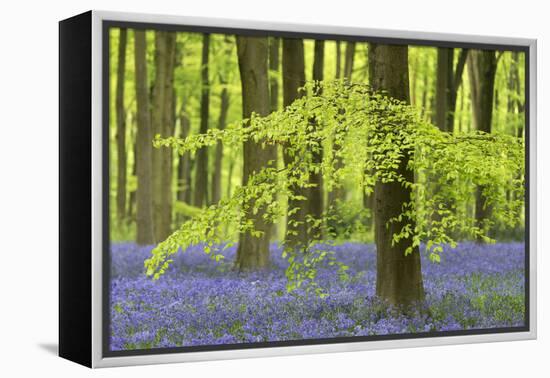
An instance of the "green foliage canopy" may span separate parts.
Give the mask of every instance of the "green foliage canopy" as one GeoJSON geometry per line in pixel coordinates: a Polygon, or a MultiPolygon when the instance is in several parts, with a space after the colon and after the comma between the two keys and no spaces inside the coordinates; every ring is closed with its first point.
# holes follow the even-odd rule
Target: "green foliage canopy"
{"type": "MultiPolygon", "coordinates": [[[[524,142],[522,138],[498,133],[464,132],[451,134],[440,130],[422,118],[417,108],[372,90],[368,85],[343,81],[307,82],[303,90],[305,95],[286,108],[264,117],[256,115],[231,125],[224,130],[209,129],[207,133],[181,138],[155,136],[154,147],[169,147],[181,154],[222,141],[226,145],[238,145],[248,140],[280,146],[294,159],[281,169],[274,161],[251,177],[247,184],[236,189],[231,197],[203,209],[192,219],[183,223],[180,228],[153,249],[151,257],[145,261],[146,273],[157,280],[166,271],[174,254],[194,244],[206,243],[204,251],[217,261],[224,257],[213,247],[224,243],[219,232],[227,223],[235,224],[238,231],[260,235],[246,214],[254,214],[265,208],[264,218],[272,223],[297,209],[285,209],[277,199],[278,195],[304,200],[291,192],[293,187],[310,188],[310,174],[320,171],[329,191],[342,185],[344,179],[351,178],[367,193],[372,193],[375,183],[398,182],[412,190],[411,202],[402,204],[402,214],[391,220],[410,220],[392,235],[394,243],[412,236],[412,244],[403,253],[410,253],[423,242],[431,260],[438,263],[444,244],[456,245],[456,234],[465,235],[490,241],[488,230],[494,221],[512,227],[523,222],[524,190],[524,142]],[[486,206],[491,207],[491,219],[483,225],[476,224],[471,212],[459,205],[471,199],[477,186],[482,187],[486,206]],[[398,170],[404,156],[408,156],[407,169],[414,172],[415,180],[406,179],[398,170]],[[313,162],[312,153],[323,151],[322,162],[313,162]]],[[[307,282],[322,296],[322,291],[315,283],[316,268],[323,262],[338,267],[344,279],[346,267],[336,261],[330,253],[312,247],[320,241],[322,233],[317,233],[299,253],[288,249],[284,252],[290,264],[287,273],[290,291],[307,282]]],[[[311,230],[322,228],[335,210],[328,207],[320,220],[309,216],[305,221],[311,230]]]]}

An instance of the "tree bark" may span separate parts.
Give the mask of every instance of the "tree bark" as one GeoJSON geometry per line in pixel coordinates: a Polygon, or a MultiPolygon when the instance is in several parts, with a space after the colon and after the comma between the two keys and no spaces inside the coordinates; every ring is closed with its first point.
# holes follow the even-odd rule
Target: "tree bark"
{"type": "Polygon", "coordinates": [[[279,56],[280,42],[280,38],[275,37],[270,39],[269,54],[269,70],[271,71],[270,80],[270,108],[271,112],[277,111],[279,107],[279,83],[277,77],[275,76],[279,71],[280,61],[279,56]]]}
{"type": "Polygon", "coordinates": [[[468,54],[468,49],[461,49],[459,54],[457,63],[452,78],[452,84],[450,89],[449,98],[447,117],[446,123],[447,123],[446,129],[450,132],[454,132],[454,126],[456,107],[458,92],[461,86],[463,74],[468,54]]]}
{"type": "MultiPolygon", "coordinates": [[[[280,64],[280,37],[271,37],[269,40],[269,76],[270,98],[270,109],[272,113],[279,110],[279,86],[280,64]]],[[[276,237],[279,233],[278,222],[274,222],[272,225],[271,234],[276,237]]],[[[229,172],[231,173],[233,169],[233,162],[231,162],[229,172]]],[[[228,194],[230,189],[228,188],[228,194]]],[[[276,155],[277,151],[275,151],[276,155]]]]}
{"type": "MultiPolygon", "coordinates": [[[[130,143],[128,143],[132,146],[133,158],[131,169],[131,174],[133,177],[137,177],[137,126],[135,129],[131,127],[130,138],[130,143]]],[[[127,209],[126,214],[127,223],[129,224],[135,221],[136,195],[136,188],[128,193],[127,209]]],[[[130,123],[132,126],[134,122],[137,122],[135,113],[130,113],[130,123]]]]}
{"type": "MultiPolygon", "coordinates": [[[[354,63],[355,47],[355,42],[347,42],[345,48],[344,65],[343,72],[341,72],[341,66],[340,55],[341,43],[337,41],[337,58],[336,79],[341,78],[340,77],[346,81],[351,81],[354,63]]],[[[332,217],[338,217],[338,209],[340,205],[346,199],[346,191],[344,187],[333,187],[331,191],[328,194],[328,202],[332,217]]],[[[336,234],[338,221],[331,219],[328,223],[329,234],[336,234]]],[[[343,161],[336,156],[334,164],[336,170],[343,168],[343,161]]],[[[333,144],[334,154],[339,150],[340,146],[336,144],[333,144]]]]}
{"type": "MultiPolygon", "coordinates": [[[[269,115],[270,109],[268,69],[268,43],[267,38],[259,37],[253,37],[237,36],[237,50],[242,89],[243,118],[249,118],[253,112],[261,116],[269,115]]],[[[240,233],[235,265],[240,271],[262,269],[269,266],[269,245],[271,233],[271,225],[262,218],[266,211],[262,207],[255,215],[251,210],[253,200],[244,207],[245,216],[253,222],[255,230],[262,232],[261,237],[255,237],[250,232],[240,233]]],[[[274,146],[268,146],[262,147],[261,141],[250,140],[243,143],[243,185],[247,185],[250,175],[257,173],[276,158],[276,150],[274,146]]]]}
{"type": "MultiPolygon", "coordinates": [[[[177,199],[188,204],[191,204],[191,155],[189,151],[186,151],[185,153],[179,156],[178,163],[178,184],[177,199]]],[[[190,132],[190,120],[185,110],[185,100],[184,98],[180,114],[180,136],[183,140],[188,137],[190,132]]]]}
{"type": "MultiPolygon", "coordinates": [[[[209,107],[209,56],[210,34],[204,34],[203,37],[202,58],[201,63],[201,90],[200,113],[201,117],[200,124],[200,133],[202,134],[206,133],[208,129],[209,107]]],[[[205,146],[197,150],[196,159],[195,188],[194,191],[194,206],[201,207],[208,202],[208,150],[205,146]]]]}
{"type": "Polygon", "coordinates": [[[126,193],[127,171],[126,136],[126,114],[124,104],[124,90],[125,82],[126,60],[127,32],[127,28],[121,28],[120,33],[118,51],[118,58],[117,77],[115,101],[116,113],[116,118],[117,166],[117,189],[116,193],[117,215],[119,226],[123,222],[126,212],[126,193]]]}
{"type": "MultiPolygon", "coordinates": [[[[175,123],[174,118],[174,92],[173,85],[176,51],[176,32],[155,31],[155,80],[153,88],[152,107],[152,116],[153,132],[164,137],[173,136],[175,123]]],[[[171,234],[172,212],[172,150],[167,148],[160,148],[153,151],[153,210],[155,237],[157,241],[165,240],[171,234]]]]}
{"type": "MultiPolygon", "coordinates": [[[[405,219],[400,222],[388,222],[393,218],[401,214],[403,204],[411,202],[411,190],[397,182],[383,183],[378,181],[374,187],[375,239],[377,251],[377,269],[376,294],[393,305],[409,305],[421,302],[424,298],[424,291],[421,270],[419,249],[414,247],[412,253],[405,255],[405,250],[412,245],[412,237],[401,239],[398,243],[392,244],[392,235],[400,230],[407,223],[411,223],[414,230],[414,219],[405,219]]],[[[374,90],[385,90],[389,96],[409,103],[408,46],[385,45],[369,44],[369,76],[374,90]]],[[[414,173],[407,168],[409,154],[405,153],[398,167],[398,173],[404,176],[411,183],[414,179],[414,173]]]]}
{"type": "MultiPolygon", "coordinates": [[[[223,151],[224,147],[222,142],[218,141],[215,149],[214,164],[211,181],[211,199],[210,203],[214,204],[219,202],[221,198],[222,165],[223,151]]],[[[219,77],[220,84],[222,88],[220,95],[220,111],[218,121],[218,130],[224,130],[226,126],[230,100],[227,86],[228,84],[228,80],[221,71],[219,77]]],[[[225,59],[230,59],[231,56],[233,43],[229,36],[226,36],[224,41],[225,59]]]]}
{"type": "Polygon", "coordinates": [[[344,73],[344,78],[348,81],[352,81],[352,76],[354,64],[355,48],[355,42],[346,42],[345,57],[345,63],[344,70],[343,75],[344,73]]]}
{"type": "MultiPolygon", "coordinates": [[[[323,203],[323,182],[322,173],[320,170],[317,172],[312,172],[310,176],[310,182],[313,186],[309,190],[308,206],[310,215],[315,219],[321,219],[322,217],[324,208],[323,203]]],[[[312,73],[312,80],[322,82],[324,79],[324,63],[325,45],[323,40],[316,40],[314,47],[314,59],[312,73]]],[[[317,149],[311,151],[312,155],[312,162],[319,165],[322,163],[323,155],[323,151],[320,139],[319,141],[317,149]]],[[[322,238],[321,231],[321,227],[317,227],[310,230],[310,236],[314,239],[318,240],[322,238]]],[[[317,88],[317,95],[322,95],[322,88],[317,88]]],[[[316,130],[317,125],[315,120],[312,120],[312,124],[316,130]]]]}
{"type": "Polygon", "coordinates": [[[335,79],[340,79],[341,77],[341,41],[336,41],[336,64],[335,75],[335,79]]]}
{"type": "MultiPolygon", "coordinates": [[[[304,95],[298,90],[305,85],[305,69],[303,40],[297,39],[283,38],[283,57],[282,61],[283,79],[283,104],[285,107],[289,105],[297,99],[304,95]]],[[[287,224],[285,242],[286,246],[292,248],[298,248],[306,246],[308,242],[308,226],[306,222],[306,217],[309,211],[308,206],[308,201],[288,198],[288,212],[297,209],[299,210],[287,216],[287,224]]],[[[292,185],[290,189],[294,195],[309,198],[309,190],[300,187],[296,185],[292,185]]],[[[283,158],[285,165],[291,164],[294,160],[294,156],[290,156],[286,150],[285,146],[283,146],[283,158]]]]}
{"type": "MultiPolygon", "coordinates": [[[[521,86],[519,72],[519,52],[512,52],[512,60],[509,72],[508,83],[508,97],[507,104],[508,114],[515,114],[520,115],[524,112],[524,107],[522,102],[520,99],[523,97],[521,91],[521,86]]],[[[523,122],[517,122],[518,126],[515,135],[521,139],[523,136],[523,122]]]]}
{"type": "MultiPolygon", "coordinates": [[[[223,148],[223,144],[220,140],[216,145],[214,165],[212,176],[211,203],[215,204],[219,202],[221,198],[221,188],[222,168],[223,148]]],[[[218,129],[221,130],[225,129],[227,119],[227,115],[229,107],[229,96],[227,88],[225,85],[227,83],[222,82],[223,87],[220,96],[220,113],[218,123],[218,129]]]]}
{"type": "MultiPolygon", "coordinates": [[[[472,50],[469,55],[468,62],[468,70],[470,82],[473,118],[474,124],[476,129],[487,133],[491,133],[491,129],[494,95],[494,90],[497,62],[495,51],[485,50],[472,50]]],[[[490,206],[487,205],[485,196],[483,194],[484,186],[478,186],[476,193],[475,216],[477,226],[489,232],[487,223],[489,219],[491,212],[490,206]]]]}
{"type": "Polygon", "coordinates": [[[447,125],[447,115],[449,110],[450,100],[450,93],[452,89],[453,71],[453,58],[454,56],[452,48],[447,48],[439,47],[437,51],[436,100],[435,118],[436,124],[440,130],[448,132],[447,125]]]}
{"type": "Polygon", "coordinates": [[[137,148],[136,155],[138,188],[136,196],[137,218],[137,226],[136,239],[138,244],[145,245],[154,243],[153,222],[152,197],[152,132],[150,120],[147,73],[146,46],[145,32],[136,29],[134,38],[135,46],[135,69],[137,116],[137,148]]]}

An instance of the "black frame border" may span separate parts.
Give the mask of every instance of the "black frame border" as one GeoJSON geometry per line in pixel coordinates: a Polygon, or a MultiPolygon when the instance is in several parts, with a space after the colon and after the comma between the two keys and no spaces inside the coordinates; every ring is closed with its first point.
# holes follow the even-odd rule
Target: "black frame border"
{"type": "Polygon", "coordinates": [[[101,24],[102,52],[102,126],[102,215],[102,313],[102,357],[119,357],[229,350],[268,348],[377,341],[447,337],[526,332],[530,331],[530,194],[530,135],[531,129],[530,114],[530,82],[532,73],[530,71],[530,46],[509,45],[497,43],[457,42],[438,40],[428,40],[417,38],[377,37],[323,33],[279,31],[255,29],[139,22],[112,20],[103,20],[101,24]],[[511,327],[397,334],[290,340],[286,341],[210,345],[180,347],[141,349],[118,351],[112,351],[109,346],[110,328],[110,241],[109,182],[110,178],[109,165],[109,109],[110,45],[109,32],[111,28],[123,28],[143,30],[156,30],[180,32],[234,34],[252,36],[261,36],[365,42],[385,44],[431,47],[465,48],[481,50],[498,50],[523,52],[525,56],[525,103],[524,107],[525,127],[525,258],[524,266],[525,274],[525,325],[521,327],[511,327]]]}

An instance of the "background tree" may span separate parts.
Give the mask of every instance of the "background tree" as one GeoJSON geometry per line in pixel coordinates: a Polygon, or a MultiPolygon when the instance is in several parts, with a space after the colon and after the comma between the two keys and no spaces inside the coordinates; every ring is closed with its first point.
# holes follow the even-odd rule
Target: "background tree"
{"type": "MultiPolygon", "coordinates": [[[[155,31],[155,77],[153,85],[152,102],[152,126],[154,135],[170,136],[174,135],[175,122],[174,111],[174,91],[173,87],[176,52],[176,36],[175,32],[155,31]]],[[[155,240],[163,240],[171,233],[172,211],[172,152],[155,150],[152,157],[153,171],[153,211],[155,240]]]]}
{"type": "MultiPolygon", "coordinates": [[[[341,78],[344,80],[351,81],[355,60],[355,42],[349,41],[345,43],[344,62],[344,66],[342,71],[341,64],[341,42],[338,40],[336,47],[336,80],[341,78]]],[[[340,218],[341,216],[339,209],[346,199],[346,189],[343,185],[339,185],[332,188],[328,194],[328,205],[335,218],[340,218]]],[[[330,219],[328,227],[330,233],[334,235],[339,222],[334,219],[330,219]]],[[[334,163],[337,170],[343,167],[343,162],[338,157],[334,163]]],[[[333,143],[333,153],[336,154],[340,147],[338,144],[333,143]]],[[[363,201],[367,204],[367,199],[363,201]]]]}
{"type": "MultiPolygon", "coordinates": [[[[283,47],[282,72],[283,72],[283,106],[287,106],[293,103],[297,99],[304,95],[298,90],[305,85],[305,71],[304,50],[303,39],[284,38],[282,43],[283,47]]],[[[307,245],[308,237],[308,226],[306,222],[306,218],[309,212],[307,199],[309,196],[309,191],[305,188],[294,186],[290,191],[292,193],[288,199],[288,211],[286,227],[285,245],[291,248],[303,246],[307,245]]],[[[294,159],[283,145],[283,159],[286,165],[291,164],[294,159]]]]}
{"type": "Polygon", "coordinates": [[[436,88],[436,113],[435,117],[436,125],[443,131],[453,132],[457,97],[458,90],[461,84],[468,51],[467,49],[461,49],[457,61],[456,68],[454,68],[454,48],[439,47],[437,50],[437,65],[436,88]]]}
{"type": "MultiPolygon", "coordinates": [[[[200,133],[206,133],[209,126],[209,67],[210,35],[206,33],[203,36],[201,67],[201,89],[200,112],[200,133]]],[[[200,207],[204,204],[208,203],[208,148],[202,148],[197,151],[196,160],[195,186],[194,191],[194,199],[193,203],[195,207],[200,207]]]]}
{"type": "Polygon", "coordinates": [[[271,112],[277,111],[279,108],[279,81],[277,75],[280,74],[279,69],[280,65],[279,52],[281,43],[280,42],[280,38],[274,37],[269,39],[269,63],[270,79],[269,83],[270,89],[270,106],[271,112]]]}
{"type": "Polygon", "coordinates": [[[145,32],[137,29],[134,33],[135,51],[135,80],[137,111],[137,145],[136,150],[137,178],[138,184],[136,196],[137,227],[136,238],[136,242],[141,245],[153,244],[155,241],[153,230],[152,177],[152,151],[153,147],[151,142],[153,138],[150,119],[147,72],[146,43],[145,32]]]}
{"type": "MultiPolygon", "coordinates": [[[[315,219],[321,219],[324,210],[323,201],[323,182],[321,169],[311,174],[310,179],[311,188],[309,190],[308,205],[308,213],[315,219]]],[[[314,56],[312,74],[312,80],[320,82],[324,80],[324,66],[325,44],[324,40],[315,40],[314,49],[314,56]]],[[[323,157],[323,151],[321,143],[318,143],[319,147],[311,151],[312,155],[312,162],[315,164],[321,164],[323,157]]],[[[310,231],[314,235],[318,235],[317,239],[319,238],[321,230],[318,226],[310,231]]],[[[315,89],[318,95],[320,95],[322,91],[322,86],[315,89]]],[[[312,121],[313,129],[314,131],[318,126],[315,121],[312,121]]]]}
{"type": "MultiPolygon", "coordinates": [[[[178,183],[177,196],[177,200],[190,204],[192,199],[191,195],[192,193],[192,164],[191,153],[188,151],[179,156],[178,163],[178,172],[177,177],[178,183]]],[[[190,134],[191,125],[189,116],[187,113],[187,98],[182,96],[182,102],[179,114],[180,122],[180,137],[183,139],[187,138],[190,134]]]]}
{"type": "Polygon", "coordinates": [[[126,141],[126,114],[124,100],[126,62],[127,28],[121,28],[120,31],[118,51],[117,81],[116,86],[116,97],[115,101],[116,109],[116,123],[117,159],[117,189],[116,193],[117,215],[120,225],[124,219],[126,212],[126,196],[127,166],[126,141]]]}
{"type": "MultiPolygon", "coordinates": [[[[270,113],[268,66],[268,43],[267,38],[237,36],[237,48],[239,69],[241,78],[243,118],[248,118],[254,113],[260,116],[264,116],[270,113]]],[[[247,219],[253,222],[255,231],[260,231],[260,235],[254,235],[250,232],[240,233],[235,265],[240,270],[248,270],[266,268],[269,264],[269,245],[271,230],[271,225],[263,217],[266,209],[262,208],[253,213],[254,203],[250,201],[243,210],[247,219]]],[[[248,140],[243,143],[243,185],[247,185],[250,175],[258,172],[276,158],[276,150],[274,146],[262,146],[261,141],[248,140]]]]}
{"type": "MultiPolygon", "coordinates": [[[[420,263],[420,255],[418,247],[413,247],[412,236],[402,239],[395,244],[392,239],[395,230],[399,230],[408,223],[414,229],[414,219],[405,219],[401,221],[389,223],[394,217],[398,217],[403,211],[402,205],[411,201],[411,189],[398,182],[385,183],[377,181],[374,188],[375,241],[377,252],[377,269],[376,294],[391,303],[398,305],[420,302],[424,299],[424,293],[420,263]],[[412,252],[405,255],[405,251],[412,246],[412,252]]],[[[370,83],[374,90],[383,90],[391,97],[409,103],[408,46],[388,45],[380,45],[371,43],[368,49],[370,83]]],[[[407,168],[409,159],[407,154],[404,154],[396,171],[410,182],[414,181],[414,173],[407,168]]]]}
{"type": "MultiPolygon", "coordinates": [[[[497,60],[495,51],[489,50],[472,50],[469,55],[468,63],[468,67],[471,95],[473,122],[476,129],[487,133],[491,132],[492,117],[493,111],[494,91],[495,77],[497,66],[497,60]]],[[[484,186],[478,186],[476,193],[475,217],[479,227],[484,229],[489,227],[491,209],[484,192],[484,186]]]]}
{"type": "Polygon", "coordinates": [[[356,44],[352,41],[348,41],[346,44],[345,55],[345,62],[343,75],[346,80],[351,81],[354,67],[355,55],[355,48],[356,44]]]}
{"type": "MultiPolygon", "coordinates": [[[[233,44],[230,38],[226,36],[224,40],[224,47],[223,55],[220,60],[223,62],[222,67],[218,68],[219,72],[219,83],[221,87],[220,98],[220,109],[218,121],[218,129],[222,131],[226,127],[230,98],[228,89],[229,79],[229,71],[224,67],[228,66],[227,62],[231,55],[233,47],[233,44]]],[[[214,166],[212,171],[211,188],[211,199],[210,203],[217,203],[221,198],[222,161],[224,147],[222,142],[218,142],[215,149],[214,166]]]]}

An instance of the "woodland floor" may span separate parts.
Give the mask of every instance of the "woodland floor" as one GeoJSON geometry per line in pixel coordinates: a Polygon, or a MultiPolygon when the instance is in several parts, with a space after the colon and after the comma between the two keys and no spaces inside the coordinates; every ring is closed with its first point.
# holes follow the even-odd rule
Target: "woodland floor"
{"type": "Polygon", "coordinates": [[[342,282],[334,269],[321,269],[318,274],[319,281],[329,295],[325,298],[299,291],[287,293],[285,271],[287,265],[278,246],[272,246],[272,270],[265,272],[250,274],[240,274],[232,270],[231,263],[235,254],[235,246],[223,252],[226,257],[221,263],[214,262],[197,246],[175,256],[173,265],[166,274],[157,281],[147,278],[143,271],[143,262],[149,255],[151,247],[139,247],[132,243],[116,243],[111,246],[111,350],[141,349],[186,346],[229,344],[392,334],[419,333],[523,326],[525,314],[524,263],[524,243],[499,243],[492,245],[462,243],[455,249],[445,248],[438,265],[423,257],[422,266],[428,311],[407,316],[397,315],[375,297],[375,275],[376,259],[374,246],[370,244],[347,243],[331,247],[338,259],[349,266],[349,280],[342,282]]]}

